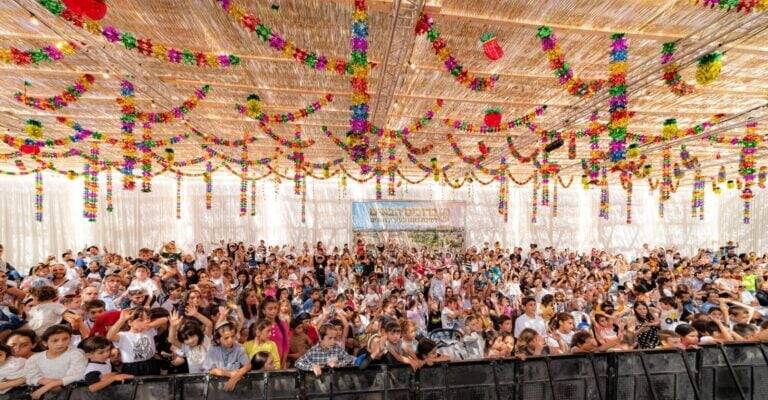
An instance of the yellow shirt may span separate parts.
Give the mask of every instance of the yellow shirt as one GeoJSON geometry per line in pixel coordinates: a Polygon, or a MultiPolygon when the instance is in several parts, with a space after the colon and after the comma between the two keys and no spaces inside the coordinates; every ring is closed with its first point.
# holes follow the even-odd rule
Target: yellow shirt
{"type": "Polygon", "coordinates": [[[277,348],[276,344],[272,341],[268,339],[265,343],[258,344],[253,340],[244,343],[244,349],[249,359],[252,359],[255,354],[264,351],[269,353],[275,369],[281,369],[280,357],[277,348]]]}

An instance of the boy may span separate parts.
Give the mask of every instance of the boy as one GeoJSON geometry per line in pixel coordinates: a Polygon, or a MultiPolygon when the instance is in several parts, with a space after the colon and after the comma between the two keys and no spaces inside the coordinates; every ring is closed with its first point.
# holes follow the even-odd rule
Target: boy
{"type": "Polygon", "coordinates": [[[244,350],[243,346],[236,342],[237,330],[234,324],[225,320],[217,324],[214,330],[214,346],[211,347],[207,354],[203,365],[203,369],[212,375],[227,378],[229,378],[223,388],[227,391],[233,391],[236,385],[251,368],[251,364],[244,350]]]}
{"type": "Polygon", "coordinates": [[[118,381],[122,383],[125,380],[133,379],[133,375],[113,373],[110,358],[112,344],[108,339],[102,336],[94,336],[86,339],[79,344],[79,348],[85,353],[88,359],[88,363],[86,367],[83,380],[88,386],[89,391],[94,392],[101,390],[118,381]]]}
{"type": "Polygon", "coordinates": [[[33,299],[33,305],[27,313],[28,324],[27,325],[28,328],[34,330],[37,335],[41,335],[50,327],[60,322],[65,311],[66,307],[56,301],[58,294],[56,289],[50,286],[42,286],[31,290],[31,295],[33,299]]]}

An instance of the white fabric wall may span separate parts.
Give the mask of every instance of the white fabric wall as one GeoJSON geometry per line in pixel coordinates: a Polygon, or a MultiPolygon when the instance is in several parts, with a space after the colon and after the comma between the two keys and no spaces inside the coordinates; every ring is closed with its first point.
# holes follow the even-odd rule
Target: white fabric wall
{"type": "MultiPolygon", "coordinates": [[[[118,173],[114,177],[114,211],[108,214],[105,209],[105,176],[99,176],[101,185],[98,221],[91,223],[82,218],[82,181],[70,181],[60,175],[45,174],[44,222],[34,221],[34,176],[0,176],[0,242],[5,245],[6,260],[23,269],[50,254],[60,255],[65,249],[79,249],[88,244],[95,244],[125,254],[134,254],[139,247],[158,248],[162,242],[173,239],[186,248],[200,241],[210,248],[213,241],[234,239],[252,242],[262,238],[273,244],[322,241],[332,244],[344,244],[350,238],[350,200],[374,199],[373,181],[363,186],[350,180],[347,197],[340,197],[337,178],[327,181],[308,181],[307,224],[300,223],[300,197],[293,194],[293,182],[283,182],[278,195],[271,179],[258,182],[256,216],[239,217],[239,181],[231,175],[221,173],[214,176],[213,210],[207,211],[204,204],[205,185],[200,178],[185,178],[182,191],[182,219],[175,219],[175,178],[161,177],[154,179],[152,193],[122,192],[118,173]]],[[[477,184],[457,190],[431,182],[419,185],[405,185],[399,188],[397,199],[427,199],[462,200],[467,202],[467,240],[472,244],[498,240],[507,246],[535,243],[585,251],[595,247],[622,252],[631,257],[643,244],[675,246],[688,255],[701,247],[712,247],[734,239],[742,250],[766,251],[767,238],[761,233],[768,222],[765,192],[758,190],[753,205],[752,224],[742,224],[742,203],[736,190],[723,190],[723,194],[715,196],[707,185],[704,222],[690,216],[690,187],[680,189],[667,204],[665,220],[659,219],[656,199],[646,186],[635,185],[632,225],[625,224],[624,190],[614,187],[610,193],[611,204],[609,221],[598,219],[599,190],[584,191],[577,181],[568,189],[559,189],[558,218],[551,218],[551,208],[539,207],[539,218],[535,225],[530,222],[531,186],[519,187],[510,183],[510,218],[506,225],[497,212],[497,185],[481,186],[477,184]]]]}

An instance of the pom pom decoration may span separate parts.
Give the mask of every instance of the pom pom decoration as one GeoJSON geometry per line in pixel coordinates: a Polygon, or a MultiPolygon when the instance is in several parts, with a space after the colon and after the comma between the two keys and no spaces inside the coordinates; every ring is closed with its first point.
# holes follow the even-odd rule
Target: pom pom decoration
{"type": "Polygon", "coordinates": [[[484,122],[485,126],[492,128],[498,129],[500,126],[502,117],[500,108],[490,108],[485,111],[484,122]]]}
{"type": "Polygon", "coordinates": [[[735,182],[732,180],[728,180],[726,184],[726,187],[729,189],[734,189],[735,187],[735,182]]]}
{"type": "Polygon", "coordinates": [[[431,43],[435,54],[440,62],[443,63],[445,70],[451,74],[457,82],[473,91],[487,91],[493,88],[499,76],[494,74],[487,77],[477,77],[473,75],[464,67],[460,64],[447,45],[446,41],[441,36],[431,17],[426,14],[422,14],[416,25],[415,32],[418,35],[426,34],[428,39],[431,43]]]}
{"type": "Polygon", "coordinates": [[[26,121],[24,130],[27,135],[37,139],[41,138],[43,134],[42,123],[34,119],[30,119],[26,121]]]}
{"type": "Polygon", "coordinates": [[[637,143],[632,143],[628,148],[627,152],[627,156],[630,158],[636,158],[640,155],[640,151],[639,147],[637,143]]]}
{"type": "Polygon", "coordinates": [[[558,43],[552,28],[548,26],[540,26],[536,34],[540,40],[542,49],[546,54],[549,61],[550,68],[558,79],[560,84],[572,95],[578,97],[587,98],[593,95],[603,87],[605,81],[601,80],[593,80],[586,82],[579,78],[574,76],[569,63],[565,60],[565,56],[562,51],[558,43]]]}
{"type": "Polygon", "coordinates": [[[497,36],[493,33],[486,33],[482,35],[480,40],[483,45],[483,49],[485,54],[487,58],[493,61],[500,59],[504,55],[504,51],[498,42],[497,36]]]}
{"type": "Polygon", "coordinates": [[[761,136],[756,135],[757,123],[751,120],[746,123],[746,132],[742,140],[742,147],[739,170],[744,182],[744,188],[740,196],[744,201],[744,223],[749,224],[750,220],[749,213],[751,206],[750,202],[753,196],[751,188],[754,183],[756,175],[756,152],[762,140],[761,136]]]}
{"type": "Polygon", "coordinates": [[[679,132],[678,124],[676,119],[671,118],[666,120],[665,120],[663,125],[662,132],[662,141],[668,141],[674,139],[678,136],[679,132]]]}
{"type": "Polygon", "coordinates": [[[663,67],[662,77],[667,85],[673,93],[679,96],[683,96],[691,94],[695,92],[695,86],[689,84],[683,80],[679,72],[679,67],[674,58],[674,54],[676,50],[676,42],[669,42],[662,45],[661,58],[661,64],[663,67]]]}
{"type": "Polygon", "coordinates": [[[726,182],[726,171],[725,166],[721,166],[718,172],[717,182],[722,183],[726,182]]]}
{"type": "Polygon", "coordinates": [[[698,63],[696,73],[696,79],[699,84],[703,85],[707,85],[718,79],[722,65],[722,53],[718,52],[712,52],[701,57],[698,63]]]}
{"type": "Polygon", "coordinates": [[[260,116],[262,112],[261,101],[259,96],[255,94],[252,94],[247,97],[245,109],[246,115],[252,118],[256,119],[260,116]]]}
{"type": "Polygon", "coordinates": [[[107,212],[112,212],[114,208],[113,207],[113,186],[112,169],[108,167],[106,175],[106,208],[107,212]]]}

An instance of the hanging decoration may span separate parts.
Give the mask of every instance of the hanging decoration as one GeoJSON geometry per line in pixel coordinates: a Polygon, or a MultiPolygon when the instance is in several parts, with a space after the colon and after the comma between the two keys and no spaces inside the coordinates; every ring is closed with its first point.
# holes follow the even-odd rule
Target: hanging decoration
{"type": "Polygon", "coordinates": [[[717,179],[719,183],[724,183],[726,180],[726,170],[724,165],[721,165],[721,166],[718,171],[718,177],[717,179]]]}
{"type": "Polygon", "coordinates": [[[205,99],[210,91],[210,85],[205,85],[195,90],[194,94],[183,102],[180,106],[177,106],[168,111],[158,112],[143,112],[139,111],[136,116],[138,121],[145,123],[170,123],[183,118],[198,106],[201,101],[205,99]]]}
{"type": "Polygon", "coordinates": [[[497,177],[499,184],[498,204],[498,208],[499,214],[503,216],[504,223],[508,222],[508,195],[509,185],[507,179],[507,167],[506,160],[503,156],[500,160],[500,167],[501,173],[498,174],[497,177]]]}
{"type": "Polygon", "coordinates": [[[457,130],[473,133],[498,133],[507,131],[533,122],[538,117],[544,114],[547,108],[546,104],[537,107],[531,112],[527,114],[502,123],[500,121],[501,115],[499,109],[490,109],[486,111],[486,116],[483,124],[479,126],[463,120],[455,120],[447,117],[443,121],[445,125],[457,130]],[[496,116],[495,112],[498,112],[499,124],[495,127],[489,125],[489,122],[495,122],[496,116]],[[491,120],[488,122],[488,111],[492,111],[491,120]]]}
{"type": "Polygon", "coordinates": [[[212,173],[213,169],[211,161],[206,162],[206,169],[203,178],[205,185],[205,206],[207,210],[211,210],[212,206],[213,191],[212,180],[212,173]]]}
{"type": "Polygon", "coordinates": [[[669,42],[662,45],[661,56],[661,64],[663,67],[663,71],[662,76],[666,84],[673,93],[679,96],[684,96],[692,94],[695,92],[695,86],[687,83],[682,78],[679,71],[679,66],[675,60],[674,57],[677,47],[676,42],[669,42]]]}
{"type": "Polygon", "coordinates": [[[446,41],[441,36],[439,31],[435,25],[432,17],[427,14],[422,14],[416,25],[415,30],[416,35],[427,34],[428,39],[432,45],[433,50],[438,59],[443,65],[446,71],[450,73],[458,83],[474,91],[487,91],[492,89],[500,76],[493,74],[488,77],[476,77],[460,64],[447,45],[446,41]]]}
{"type": "Polygon", "coordinates": [[[768,168],[765,167],[767,166],[762,166],[759,168],[758,177],[758,186],[763,190],[766,186],[766,179],[768,175],[768,168]]]}
{"type": "Polygon", "coordinates": [[[110,25],[103,26],[93,19],[85,19],[77,13],[69,9],[58,0],[37,0],[39,4],[53,14],[62,18],[75,27],[96,35],[100,35],[110,43],[120,42],[125,49],[135,51],[142,55],[170,63],[190,65],[195,65],[199,67],[213,67],[224,68],[239,65],[241,61],[240,57],[232,54],[219,54],[199,52],[194,52],[187,49],[179,49],[159,43],[155,43],[149,38],[137,38],[137,35],[130,32],[122,31],[115,27],[110,25]]]}
{"type": "Polygon", "coordinates": [[[587,132],[589,138],[590,148],[590,157],[588,167],[588,184],[595,185],[599,183],[600,164],[606,154],[600,150],[599,145],[600,144],[599,137],[600,133],[604,130],[599,127],[605,126],[597,121],[598,116],[598,112],[593,112],[591,116],[587,132]]]}
{"type": "Polygon", "coordinates": [[[391,130],[387,136],[388,173],[388,187],[387,192],[389,197],[394,197],[396,188],[395,181],[396,170],[397,166],[397,162],[395,150],[395,135],[391,130]]]}
{"type": "Polygon", "coordinates": [[[73,84],[67,87],[61,94],[46,98],[39,98],[27,95],[25,90],[24,92],[18,91],[14,94],[14,99],[19,102],[27,106],[38,110],[49,111],[59,110],[77,101],[85,93],[89,90],[91,85],[95,79],[92,74],[84,74],[73,84]]]}
{"type": "Polygon", "coordinates": [[[503,48],[501,47],[495,34],[496,33],[489,32],[482,35],[480,39],[483,46],[484,53],[489,60],[494,61],[500,59],[504,54],[503,48]]]}
{"type": "MultiPolygon", "coordinates": [[[[246,30],[257,35],[259,39],[266,43],[273,49],[289,56],[304,65],[312,69],[320,71],[334,72],[339,75],[348,75],[352,73],[346,60],[329,58],[323,55],[319,55],[315,52],[299,47],[293,42],[282,37],[270,27],[264,24],[259,17],[249,12],[231,0],[217,0],[221,7],[226,11],[246,30]]],[[[360,2],[365,0],[356,0],[356,3],[360,2]]]]}
{"type": "Polygon", "coordinates": [[[365,0],[356,0],[352,24],[350,29],[352,34],[351,43],[350,67],[352,71],[350,82],[352,89],[352,95],[350,109],[351,113],[350,122],[350,130],[347,134],[347,144],[352,150],[351,156],[356,163],[364,163],[366,172],[369,167],[365,161],[368,157],[368,138],[366,134],[369,130],[369,109],[368,102],[370,98],[368,91],[368,77],[370,68],[367,57],[368,45],[368,21],[367,4],[365,0]]]}
{"type": "Polygon", "coordinates": [[[558,185],[556,180],[553,186],[553,196],[551,209],[552,215],[553,218],[557,218],[558,214],[558,185]]]}
{"type": "Polygon", "coordinates": [[[604,165],[601,168],[601,176],[599,184],[600,186],[600,195],[599,214],[599,218],[607,220],[609,219],[609,193],[607,173],[607,169],[604,165]]]}
{"type": "Polygon", "coordinates": [[[484,122],[485,126],[498,130],[500,126],[502,117],[500,108],[488,108],[485,112],[484,122]]]}
{"type": "Polygon", "coordinates": [[[705,55],[700,58],[699,59],[696,72],[696,79],[699,84],[704,85],[710,84],[719,78],[722,65],[722,53],[718,52],[713,52],[705,55]]]}
{"type": "Polygon", "coordinates": [[[749,215],[751,208],[751,202],[753,197],[752,188],[755,179],[756,167],[756,152],[763,139],[756,133],[757,127],[757,123],[753,120],[749,120],[746,125],[746,132],[742,140],[743,145],[740,159],[739,172],[743,179],[744,187],[740,196],[744,202],[744,223],[749,225],[750,221],[749,215]]]}
{"type": "Polygon", "coordinates": [[[663,124],[662,133],[662,140],[667,141],[678,138],[679,133],[679,129],[677,124],[677,120],[675,118],[671,118],[665,120],[663,124]]]}
{"type": "Polygon", "coordinates": [[[134,96],[134,86],[129,80],[122,80],[121,85],[120,105],[121,107],[121,124],[123,159],[123,189],[130,191],[135,188],[135,183],[133,173],[133,169],[136,163],[136,146],[134,138],[134,131],[136,120],[136,110],[134,106],[135,97],[134,96]]]}
{"type": "Polygon", "coordinates": [[[546,54],[549,61],[550,68],[558,79],[560,83],[571,95],[582,98],[589,98],[602,88],[605,82],[599,79],[586,81],[574,76],[570,64],[565,60],[565,56],[558,43],[552,28],[548,26],[542,26],[538,28],[537,35],[541,42],[541,48],[546,54]]]}
{"type": "Polygon", "coordinates": [[[623,33],[616,33],[611,36],[612,44],[610,55],[611,56],[609,80],[610,85],[609,92],[611,96],[609,108],[610,114],[610,121],[608,125],[608,134],[611,139],[609,153],[610,160],[614,163],[618,163],[625,159],[626,155],[626,147],[627,129],[629,121],[629,114],[627,110],[627,85],[626,81],[628,65],[627,60],[627,52],[628,50],[627,41],[623,33]]]}
{"type": "Polygon", "coordinates": [[[90,222],[95,222],[97,217],[98,207],[98,201],[99,185],[98,181],[99,165],[99,149],[97,141],[90,144],[90,156],[84,166],[83,177],[84,192],[83,207],[83,217],[90,222]]]}
{"type": "Polygon", "coordinates": [[[112,169],[108,168],[106,172],[106,211],[112,213],[114,208],[113,205],[113,186],[112,169]]]}
{"type": "Polygon", "coordinates": [[[327,94],[303,108],[296,111],[285,113],[268,114],[263,112],[260,97],[254,93],[248,96],[245,105],[236,104],[236,109],[239,113],[247,116],[252,119],[265,123],[273,123],[280,124],[297,121],[305,118],[319,111],[328,104],[333,101],[333,94],[327,94]]]}
{"type": "Polygon", "coordinates": [[[302,179],[301,198],[301,223],[304,224],[306,223],[306,206],[307,198],[306,181],[306,177],[302,179]]]}
{"type": "Polygon", "coordinates": [[[256,214],[256,185],[257,183],[255,179],[251,180],[251,184],[250,203],[250,216],[255,218],[256,214]]]}
{"type": "Polygon", "coordinates": [[[531,223],[536,224],[537,222],[538,209],[537,198],[537,193],[539,188],[538,171],[534,171],[533,174],[532,197],[531,210],[531,223]]]}
{"type": "Polygon", "coordinates": [[[30,65],[28,64],[38,65],[43,61],[47,62],[60,61],[66,56],[74,55],[79,48],[74,42],[58,42],[57,44],[29,50],[22,50],[15,47],[4,48],[0,48],[0,62],[19,66],[30,65]]]}
{"type": "Polygon", "coordinates": [[[43,221],[43,193],[44,189],[43,184],[43,178],[42,173],[39,171],[35,173],[35,219],[38,223],[43,221]]]}
{"type": "MultiPolygon", "coordinates": [[[[152,160],[150,152],[150,148],[146,146],[142,146],[140,149],[142,154],[141,157],[141,165],[142,177],[141,190],[143,193],[147,193],[151,192],[152,166],[152,160]]],[[[149,123],[142,123],[142,142],[145,143],[152,141],[152,132],[149,123]]]]}
{"type": "Polygon", "coordinates": [[[87,17],[88,19],[96,21],[101,19],[107,14],[107,6],[104,0],[62,0],[67,9],[81,17],[87,17]]]}
{"type": "Polygon", "coordinates": [[[768,9],[768,1],[762,0],[695,0],[694,3],[697,4],[714,9],[715,7],[719,10],[741,12],[748,14],[754,11],[761,12],[768,9]]]}
{"type": "Polygon", "coordinates": [[[26,120],[24,131],[26,135],[33,138],[38,139],[42,138],[43,134],[42,122],[32,119],[26,120]]]}
{"type": "Polygon", "coordinates": [[[659,202],[659,217],[664,218],[664,203],[670,198],[670,194],[672,191],[671,158],[671,150],[667,145],[662,152],[662,178],[659,202]]]}
{"type": "Polygon", "coordinates": [[[694,180],[694,184],[692,194],[691,216],[694,218],[698,216],[699,220],[704,220],[704,205],[705,183],[704,177],[700,167],[695,170],[694,180]]]}
{"type": "Polygon", "coordinates": [[[631,177],[632,176],[626,177],[630,174],[621,173],[620,178],[625,181],[622,184],[625,190],[626,198],[626,203],[625,207],[626,215],[626,224],[632,224],[632,205],[633,187],[633,183],[631,177]]]}
{"type": "Polygon", "coordinates": [[[176,175],[176,191],[175,214],[177,220],[181,219],[181,189],[183,176],[181,172],[177,170],[176,175]]]}
{"type": "Polygon", "coordinates": [[[240,180],[239,207],[240,205],[239,213],[240,217],[244,217],[247,212],[247,179],[249,163],[249,154],[247,145],[248,133],[244,134],[243,143],[244,143],[241,149],[241,158],[243,161],[240,165],[240,180]]]}

